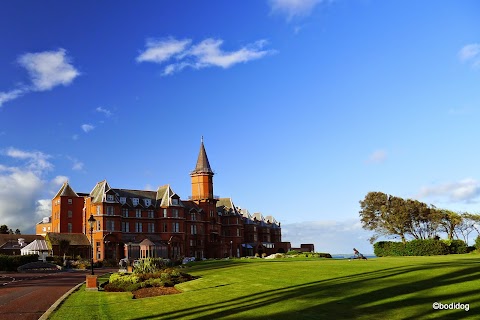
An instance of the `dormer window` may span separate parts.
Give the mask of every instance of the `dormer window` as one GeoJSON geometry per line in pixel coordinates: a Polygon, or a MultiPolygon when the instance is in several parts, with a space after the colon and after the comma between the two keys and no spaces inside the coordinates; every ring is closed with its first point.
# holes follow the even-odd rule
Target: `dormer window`
{"type": "Polygon", "coordinates": [[[145,206],[147,206],[147,207],[151,205],[151,199],[144,199],[145,206]]]}
{"type": "Polygon", "coordinates": [[[120,202],[121,204],[125,204],[126,202],[126,197],[120,197],[120,202]]]}
{"type": "Polygon", "coordinates": [[[172,205],[178,205],[179,203],[179,199],[175,198],[172,198],[172,205]]]}
{"type": "Polygon", "coordinates": [[[132,198],[132,202],[134,206],[137,206],[139,203],[139,199],[137,198],[132,198]]]}
{"type": "Polygon", "coordinates": [[[107,197],[107,201],[114,201],[114,195],[108,194],[107,197]]]}

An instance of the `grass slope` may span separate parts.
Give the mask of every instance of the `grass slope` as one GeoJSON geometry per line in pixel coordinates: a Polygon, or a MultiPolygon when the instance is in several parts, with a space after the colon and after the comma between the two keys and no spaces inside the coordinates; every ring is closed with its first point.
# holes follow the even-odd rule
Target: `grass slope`
{"type": "Polygon", "coordinates": [[[193,266],[186,271],[202,278],[175,286],[184,293],[174,295],[134,300],[130,293],[85,292],[81,289],[68,298],[58,311],[53,314],[51,319],[181,319],[413,319],[477,319],[480,311],[480,255],[449,255],[451,256],[381,258],[364,261],[356,260],[306,259],[206,261],[193,266]],[[433,310],[432,306],[434,302],[448,303],[457,302],[470,304],[470,310],[433,310]]]}

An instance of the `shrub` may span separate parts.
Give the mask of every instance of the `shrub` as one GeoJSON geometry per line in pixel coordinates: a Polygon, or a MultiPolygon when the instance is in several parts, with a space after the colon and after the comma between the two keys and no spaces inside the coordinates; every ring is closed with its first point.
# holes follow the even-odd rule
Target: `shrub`
{"type": "Polygon", "coordinates": [[[331,254],[327,253],[315,253],[315,256],[321,258],[332,258],[331,254]]]}
{"type": "Polygon", "coordinates": [[[452,240],[449,247],[449,253],[452,254],[462,254],[467,253],[467,247],[466,243],[462,240],[452,240]]]}
{"type": "Polygon", "coordinates": [[[405,248],[405,255],[412,256],[420,256],[441,255],[445,255],[449,253],[449,248],[445,242],[432,239],[416,239],[407,242],[405,248]]]}
{"type": "Polygon", "coordinates": [[[299,253],[299,252],[295,250],[291,250],[286,253],[288,255],[298,255],[299,253]]]}
{"type": "Polygon", "coordinates": [[[478,250],[480,250],[480,235],[478,235],[475,241],[475,248],[478,250]]]}
{"type": "Polygon", "coordinates": [[[0,255],[0,271],[16,271],[18,267],[31,262],[36,262],[38,261],[38,257],[37,253],[32,255],[0,255]]]}
{"type": "Polygon", "coordinates": [[[139,261],[138,265],[136,265],[133,272],[136,274],[147,273],[154,273],[159,271],[165,268],[166,267],[168,262],[163,259],[159,258],[147,258],[139,260],[139,261]]]}
{"type": "Polygon", "coordinates": [[[376,242],[374,245],[374,253],[377,257],[392,256],[402,256],[406,255],[405,252],[405,246],[406,245],[401,242],[385,241],[379,241],[381,242],[376,242]]]}

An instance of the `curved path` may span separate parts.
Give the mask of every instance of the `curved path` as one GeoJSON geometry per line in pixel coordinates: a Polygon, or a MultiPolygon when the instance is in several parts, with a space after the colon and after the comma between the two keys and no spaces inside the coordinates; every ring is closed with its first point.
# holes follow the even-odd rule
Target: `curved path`
{"type": "MultiPolygon", "coordinates": [[[[72,271],[70,272],[42,273],[16,273],[0,274],[0,319],[5,320],[11,320],[15,319],[24,320],[37,320],[60,298],[67,292],[76,285],[85,281],[85,276],[90,273],[83,271],[72,271]]],[[[103,269],[101,270],[95,270],[95,274],[99,276],[114,270],[103,269]]]]}

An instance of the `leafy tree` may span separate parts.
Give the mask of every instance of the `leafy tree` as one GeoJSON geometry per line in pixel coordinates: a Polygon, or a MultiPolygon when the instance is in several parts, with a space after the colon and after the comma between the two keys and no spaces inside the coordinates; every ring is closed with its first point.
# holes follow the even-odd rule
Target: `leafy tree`
{"type": "Polygon", "coordinates": [[[20,235],[21,233],[21,232],[18,228],[15,230],[15,234],[20,235]]]}
{"type": "Polygon", "coordinates": [[[1,225],[0,228],[0,234],[6,234],[10,233],[8,231],[9,229],[7,225],[1,225]]]}
{"type": "Polygon", "coordinates": [[[462,222],[455,227],[455,231],[456,231],[461,234],[465,242],[468,244],[469,236],[473,231],[476,231],[479,235],[480,233],[476,225],[476,224],[480,223],[480,215],[472,214],[466,212],[461,214],[462,220],[462,222]]]}
{"type": "Polygon", "coordinates": [[[459,214],[455,212],[448,210],[440,210],[440,213],[442,217],[440,223],[440,228],[446,233],[449,240],[453,240],[454,235],[456,235],[456,230],[458,225],[462,223],[462,216],[459,214]]]}
{"type": "Polygon", "coordinates": [[[404,204],[405,201],[401,198],[388,195],[381,192],[369,192],[363,201],[360,201],[360,205],[361,209],[359,213],[360,215],[362,226],[365,229],[370,230],[375,232],[374,236],[369,240],[372,243],[381,236],[399,236],[404,244],[406,241],[406,236],[411,228],[411,220],[408,212],[404,204]]]}

